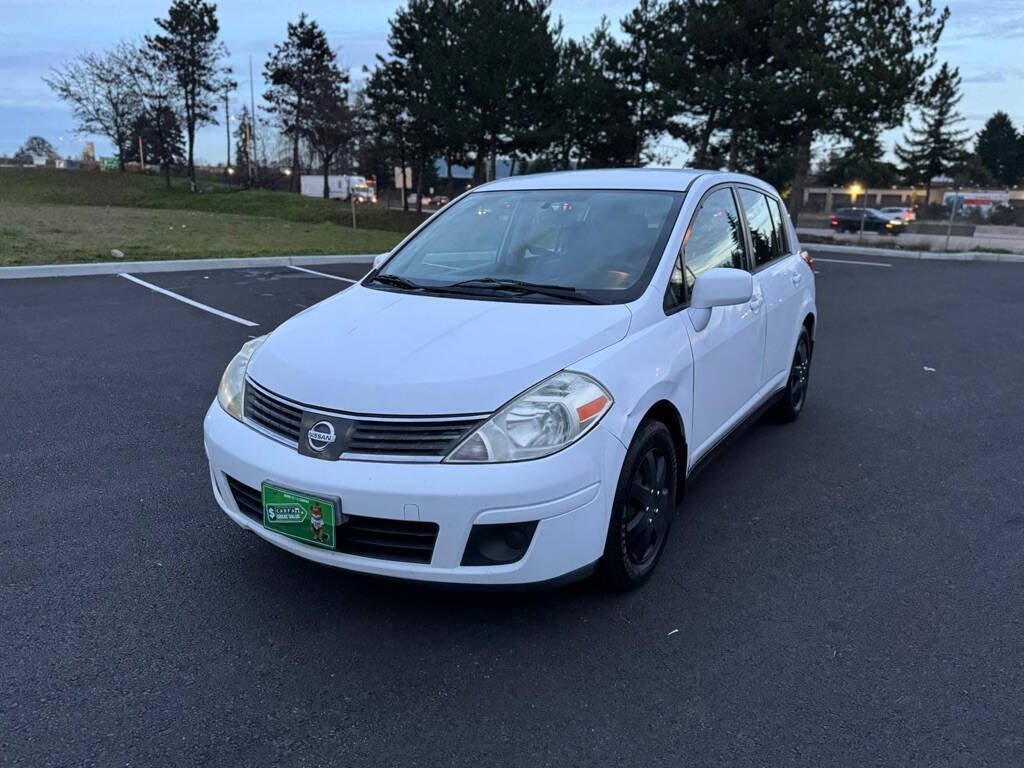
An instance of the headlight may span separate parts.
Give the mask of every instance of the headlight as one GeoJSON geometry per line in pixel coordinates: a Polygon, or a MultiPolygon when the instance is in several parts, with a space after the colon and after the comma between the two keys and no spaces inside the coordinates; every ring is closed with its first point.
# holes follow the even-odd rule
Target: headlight
{"type": "Polygon", "coordinates": [[[266,339],[266,335],[252,339],[245,343],[228,365],[221,378],[217,394],[218,403],[227,413],[239,421],[243,420],[244,406],[244,383],[247,366],[253,354],[266,339]]]}
{"type": "Polygon", "coordinates": [[[507,462],[538,458],[552,454],[573,443],[589,431],[611,407],[613,401],[609,393],[595,380],[581,373],[563,371],[540,383],[505,406],[455,448],[445,461],[467,463],[507,462]]]}

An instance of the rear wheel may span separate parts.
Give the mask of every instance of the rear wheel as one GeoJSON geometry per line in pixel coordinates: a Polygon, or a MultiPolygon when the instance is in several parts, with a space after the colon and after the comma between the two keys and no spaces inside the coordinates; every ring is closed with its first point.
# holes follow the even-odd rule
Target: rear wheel
{"type": "Polygon", "coordinates": [[[605,583],[616,589],[625,590],[638,586],[650,575],[662,553],[675,509],[678,472],[678,457],[671,433],[663,423],[652,420],[642,423],[626,454],[617,487],[600,571],[605,583]]]}
{"type": "Polygon", "coordinates": [[[774,409],[774,413],[783,421],[794,421],[800,414],[805,403],[807,394],[811,356],[811,342],[807,328],[803,327],[797,342],[789,376],[786,387],[774,409]]]}

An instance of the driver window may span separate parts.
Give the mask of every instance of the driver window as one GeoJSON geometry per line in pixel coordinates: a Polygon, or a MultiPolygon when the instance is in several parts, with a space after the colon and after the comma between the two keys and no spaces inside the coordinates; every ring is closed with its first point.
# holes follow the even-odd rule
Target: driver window
{"type": "Polygon", "coordinates": [[[730,188],[722,188],[711,193],[703,200],[688,229],[671,275],[664,303],[666,311],[684,305],[687,301],[697,276],[708,269],[719,267],[745,269],[745,249],[743,232],[734,198],[730,188]]]}

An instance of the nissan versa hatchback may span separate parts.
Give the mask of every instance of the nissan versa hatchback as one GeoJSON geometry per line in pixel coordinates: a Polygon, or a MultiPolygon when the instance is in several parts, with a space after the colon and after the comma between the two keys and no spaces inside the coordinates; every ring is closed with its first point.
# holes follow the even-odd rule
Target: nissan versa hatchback
{"type": "Polygon", "coordinates": [[[613,587],[628,588],[646,580],[660,558],[689,475],[739,424],[770,408],[783,420],[794,420],[805,406],[817,316],[813,270],[774,188],[749,176],[702,171],[633,169],[570,172],[514,177],[483,185],[453,201],[377,262],[363,280],[244,345],[225,371],[203,426],[214,497],[231,520],[284,550],[319,563],[372,574],[436,582],[494,585],[558,582],[598,571],[613,587]]]}

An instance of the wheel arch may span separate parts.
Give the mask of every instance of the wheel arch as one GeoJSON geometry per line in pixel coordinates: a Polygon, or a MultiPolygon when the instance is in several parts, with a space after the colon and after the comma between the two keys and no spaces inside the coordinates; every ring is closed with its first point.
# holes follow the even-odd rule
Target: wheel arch
{"type": "Polygon", "coordinates": [[[688,452],[685,429],[682,417],[675,405],[667,399],[661,399],[650,406],[639,423],[649,420],[656,420],[664,424],[669,430],[672,435],[674,445],[676,449],[678,469],[676,484],[676,503],[682,501],[688,465],[688,452]]]}

